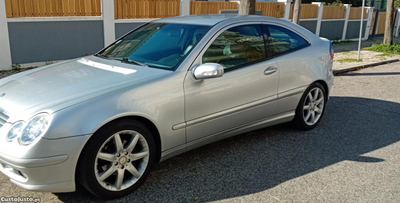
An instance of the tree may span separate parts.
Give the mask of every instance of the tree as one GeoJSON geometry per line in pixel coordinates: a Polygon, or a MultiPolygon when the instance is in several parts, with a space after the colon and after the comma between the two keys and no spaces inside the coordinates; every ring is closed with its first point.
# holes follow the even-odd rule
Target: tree
{"type": "Polygon", "coordinates": [[[255,14],[255,10],[256,0],[240,0],[239,16],[240,15],[253,15],[255,14]]]}
{"type": "Polygon", "coordinates": [[[394,4],[395,8],[399,8],[400,6],[400,0],[394,0],[394,4]]]}
{"type": "Polygon", "coordinates": [[[299,24],[300,20],[301,4],[301,0],[295,0],[293,8],[293,23],[298,24],[299,24]]]}
{"type": "Polygon", "coordinates": [[[394,16],[394,0],[387,0],[386,15],[385,30],[384,34],[384,38],[383,43],[386,44],[392,44],[393,42],[393,34],[394,16]]]}
{"type": "MultiPolygon", "coordinates": [[[[336,2],[340,2],[344,4],[352,4],[353,7],[361,7],[362,5],[362,0],[302,0],[302,3],[305,3],[309,4],[307,3],[318,2],[325,2],[327,6],[328,5],[333,4],[336,2]]],[[[400,1],[400,0],[396,0],[396,1],[400,1]]],[[[377,2],[379,1],[374,1],[377,2]]]]}

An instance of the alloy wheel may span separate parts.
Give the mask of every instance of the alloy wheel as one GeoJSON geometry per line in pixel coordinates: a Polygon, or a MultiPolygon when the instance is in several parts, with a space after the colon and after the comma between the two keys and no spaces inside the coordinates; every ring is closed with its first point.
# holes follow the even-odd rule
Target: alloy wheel
{"type": "Polygon", "coordinates": [[[104,142],[97,154],[94,167],[96,178],[100,185],[104,188],[110,191],[121,191],[130,187],[138,181],[145,171],[148,166],[149,160],[149,146],[144,136],[137,132],[132,130],[125,130],[114,134],[104,142]]]}
{"type": "Polygon", "coordinates": [[[303,118],[306,124],[310,126],[311,126],[318,122],[322,115],[324,106],[324,102],[325,98],[323,93],[321,89],[317,87],[315,87],[309,92],[304,101],[303,110],[303,118]]]}

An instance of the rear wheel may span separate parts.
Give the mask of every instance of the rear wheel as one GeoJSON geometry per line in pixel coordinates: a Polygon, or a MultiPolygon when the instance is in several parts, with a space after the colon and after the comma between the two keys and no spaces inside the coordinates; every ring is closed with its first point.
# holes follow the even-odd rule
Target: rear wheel
{"type": "Polygon", "coordinates": [[[106,126],[93,135],[85,147],[81,155],[78,167],[78,181],[89,191],[99,197],[106,199],[113,199],[125,196],[136,190],[146,180],[155,160],[155,146],[153,138],[149,130],[142,124],[134,120],[123,120],[106,126]]]}
{"type": "Polygon", "coordinates": [[[326,91],[324,87],[319,83],[314,83],[306,90],[300,101],[296,110],[296,115],[293,121],[300,129],[307,130],[315,128],[321,120],[325,110],[326,91]]]}

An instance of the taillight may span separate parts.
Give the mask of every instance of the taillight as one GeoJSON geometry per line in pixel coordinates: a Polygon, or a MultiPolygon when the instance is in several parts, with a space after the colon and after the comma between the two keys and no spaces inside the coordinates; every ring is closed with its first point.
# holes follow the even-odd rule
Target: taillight
{"type": "Polygon", "coordinates": [[[330,45],[329,50],[331,59],[333,60],[334,56],[334,51],[332,47],[332,43],[330,40],[330,45]]]}

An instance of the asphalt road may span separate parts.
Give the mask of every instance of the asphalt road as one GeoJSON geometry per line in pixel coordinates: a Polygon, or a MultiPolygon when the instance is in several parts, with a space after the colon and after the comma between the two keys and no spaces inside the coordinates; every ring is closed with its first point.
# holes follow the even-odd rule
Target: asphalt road
{"type": "MultiPolygon", "coordinates": [[[[297,130],[286,124],[260,130],[218,142],[192,151],[157,165],[145,184],[134,194],[113,202],[203,202],[210,201],[233,202],[399,202],[400,196],[400,62],[362,70],[336,77],[335,85],[322,122],[316,129],[305,132],[297,130]]],[[[40,197],[43,202],[100,202],[81,188],[76,193],[58,194],[29,192],[10,183],[4,175],[0,175],[0,196],[21,196],[40,197]]]]}

